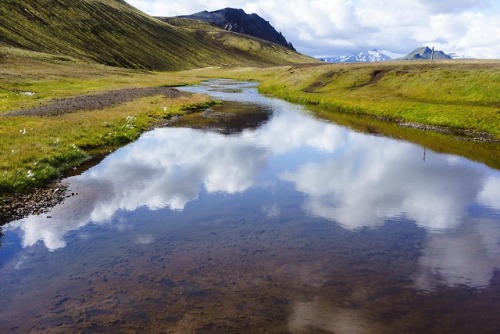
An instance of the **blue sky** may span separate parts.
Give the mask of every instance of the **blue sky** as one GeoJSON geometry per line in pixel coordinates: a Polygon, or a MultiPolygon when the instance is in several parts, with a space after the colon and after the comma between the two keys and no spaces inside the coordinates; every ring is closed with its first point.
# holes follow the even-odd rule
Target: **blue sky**
{"type": "Polygon", "coordinates": [[[238,0],[167,0],[125,0],[132,5],[153,16],[170,16],[190,14],[205,10],[215,10],[227,7],[242,8],[248,13],[256,13],[267,20],[291,42],[299,52],[312,56],[342,55],[357,51],[376,49],[405,54],[420,46],[429,46],[449,53],[454,52],[461,55],[479,58],[500,58],[500,0],[385,0],[381,1],[367,0],[271,0],[242,1],[238,0]]]}

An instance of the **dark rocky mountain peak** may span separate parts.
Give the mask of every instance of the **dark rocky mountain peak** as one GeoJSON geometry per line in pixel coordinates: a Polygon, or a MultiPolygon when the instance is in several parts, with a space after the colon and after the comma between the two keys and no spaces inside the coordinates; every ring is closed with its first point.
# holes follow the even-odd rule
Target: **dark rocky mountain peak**
{"type": "Polygon", "coordinates": [[[210,12],[204,11],[190,15],[178,16],[180,18],[194,19],[208,22],[226,30],[248,35],[272,42],[278,44],[295,51],[295,49],[292,44],[288,42],[281,32],[276,31],[272,25],[257,14],[247,14],[242,9],[228,8],[210,12]]]}
{"type": "MultiPolygon", "coordinates": [[[[430,59],[431,59],[433,51],[432,49],[427,46],[423,47],[421,47],[417,48],[407,55],[404,59],[409,60],[430,59]]],[[[446,54],[442,51],[434,50],[434,53],[433,58],[436,59],[452,59],[452,57],[446,54]]]]}

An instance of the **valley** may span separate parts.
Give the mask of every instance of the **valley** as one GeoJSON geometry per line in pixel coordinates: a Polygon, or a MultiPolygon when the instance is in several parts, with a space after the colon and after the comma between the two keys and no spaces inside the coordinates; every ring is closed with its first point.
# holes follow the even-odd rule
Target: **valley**
{"type": "Polygon", "coordinates": [[[122,0],[3,0],[0,4],[0,295],[0,332],[24,333],[109,332],[241,333],[495,333],[500,326],[497,308],[500,291],[499,261],[500,165],[500,59],[450,59],[425,47],[417,48],[407,60],[389,60],[376,50],[339,59],[345,63],[327,63],[297,52],[294,46],[263,17],[232,8],[172,17],[149,16],[122,0]]]}

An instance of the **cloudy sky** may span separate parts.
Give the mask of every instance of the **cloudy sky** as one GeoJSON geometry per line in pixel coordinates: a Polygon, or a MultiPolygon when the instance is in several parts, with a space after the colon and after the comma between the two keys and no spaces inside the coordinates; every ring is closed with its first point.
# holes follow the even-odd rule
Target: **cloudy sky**
{"type": "Polygon", "coordinates": [[[126,0],[132,5],[151,15],[160,16],[170,16],[190,14],[204,10],[218,10],[226,7],[241,8],[248,13],[256,13],[267,20],[291,42],[299,52],[313,56],[342,55],[357,51],[371,50],[375,48],[405,54],[417,47],[427,45],[446,52],[479,58],[500,58],[500,0],[385,0],[381,1],[369,0],[257,0],[253,1],[233,0],[126,0]]]}

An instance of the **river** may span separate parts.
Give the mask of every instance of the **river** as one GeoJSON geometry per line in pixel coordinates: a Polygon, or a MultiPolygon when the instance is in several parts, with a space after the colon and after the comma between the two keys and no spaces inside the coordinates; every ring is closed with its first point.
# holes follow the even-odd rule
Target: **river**
{"type": "Polygon", "coordinates": [[[257,94],[256,84],[213,79],[197,86],[179,89],[210,94],[224,103],[174,124],[145,133],[137,141],[114,152],[97,165],[64,181],[73,195],[44,215],[32,216],[4,225],[0,248],[0,333],[52,332],[297,333],[496,333],[500,330],[500,171],[459,156],[437,153],[410,142],[357,131],[319,119],[300,106],[257,94]]]}

